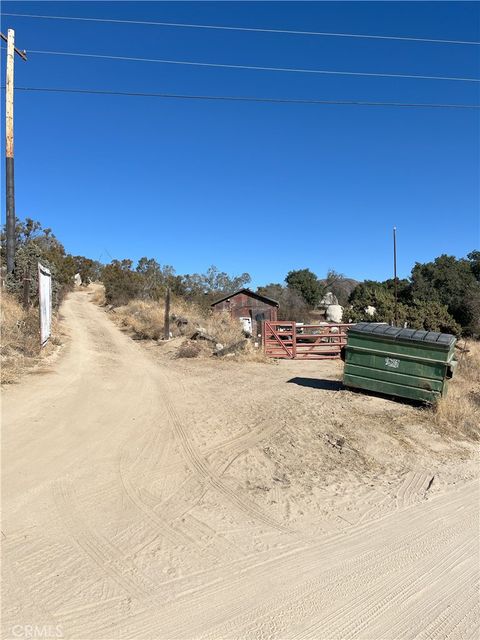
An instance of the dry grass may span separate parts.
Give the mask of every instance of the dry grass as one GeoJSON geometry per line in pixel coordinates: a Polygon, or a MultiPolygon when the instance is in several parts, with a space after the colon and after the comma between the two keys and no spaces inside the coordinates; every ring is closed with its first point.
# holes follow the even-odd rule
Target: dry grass
{"type": "Polygon", "coordinates": [[[211,355],[211,347],[204,341],[195,341],[187,339],[188,340],[184,340],[177,350],[176,355],[177,358],[196,358],[203,355],[211,355]]]}
{"type": "Polygon", "coordinates": [[[164,309],[157,303],[147,302],[139,300],[133,300],[126,306],[115,308],[114,318],[123,326],[132,330],[136,337],[142,339],[150,339],[157,340],[163,336],[164,326],[164,309]]]}
{"type": "MultiPolygon", "coordinates": [[[[195,342],[188,339],[199,329],[202,329],[205,333],[215,338],[215,343],[224,346],[228,346],[241,342],[244,337],[240,323],[230,317],[228,313],[218,313],[204,312],[197,306],[180,299],[174,299],[171,303],[171,310],[170,331],[173,337],[185,336],[186,340],[179,348],[178,357],[195,357],[212,354],[216,346],[213,342],[198,341],[201,346],[195,347],[195,342]]],[[[155,302],[149,301],[134,300],[124,307],[118,307],[113,315],[116,322],[122,326],[131,330],[137,338],[159,340],[164,336],[164,301],[155,302]]],[[[242,352],[234,356],[237,360],[260,361],[265,361],[262,351],[249,344],[242,352]]]]}
{"type": "Polygon", "coordinates": [[[455,438],[465,438],[476,441],[480,439],[480,342],[472,341],[465,346],[468,351],[458,354],[459,362],[454,377],[450,382],[447,395],[439,400],[435,409],[435,423],[445,434],[455,438]]]}
{"type": "Polygon", "coordinates": [[[13,383],[25,369],[34,364],[40,353],[38,309],[24,310],[15,297],[7,292],[2,291],[1,308],[1,383],[13,383]]]}
{"type": "Polygon", "coordinates": [[[93,284],[89,285],[92,290],[89,294],[92,302],[100,306],[105,306],[106,302],[105,295],[105,290],[103,284],[95,283],[91,283],[93,284]]]}

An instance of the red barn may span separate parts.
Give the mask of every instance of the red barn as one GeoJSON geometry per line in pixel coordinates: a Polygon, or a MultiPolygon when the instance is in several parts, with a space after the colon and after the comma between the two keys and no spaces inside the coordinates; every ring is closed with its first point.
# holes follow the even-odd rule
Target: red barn
{"type": "Polygon", "coordinates": [[[237,318],[243,325],[245,330],[255,336],[260,334],[262,321],[266,320],[277,321],[277,311],[279,306],[278,302],[267,297],[256,293],[246,288],[243,288],[236,292],[222,298],[213,303],[211,306],[214,312],[221,312],[228,311],[232,318],[237,318]]]}

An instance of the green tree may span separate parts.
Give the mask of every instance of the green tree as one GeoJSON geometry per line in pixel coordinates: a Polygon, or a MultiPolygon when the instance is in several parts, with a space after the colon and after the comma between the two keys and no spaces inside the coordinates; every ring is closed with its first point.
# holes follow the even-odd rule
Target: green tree
{"type": "MultiPolygon", "coordinates": [[[[37,300],[37,268],[38,262],[49,268],[52,274],[52,302],[54,306],[58,306],[66,293],[73,287],[73,280],[75,273],[75,266],[73,257],[65,252],[63,245],[55,236],[49,228],[43,228],[41,223],[27,217],[24,221],[16,220],[16,246],[14,272],[6,277],[6,287],[21,298],[23,294],[24,280],[28,279],[30,283],[30,300],[34,305],[37,300]]],[[[5,243],[5,231],[3,231],[1,241],[3,250],[5,243]]],[[[4,251],[2,251],[2,261],[4,256],[4,251]]]]}
{"type": "Polygon", "coordinates": [[[83,285],[86,286],[91,282],[93,282],[101,280],[103,265],[99,262],[83,256],[73,256],[73,259],[75,267],[75,272],[80,275],[83,285]]]}
{"type": "Polygon", "coordinates": [[[203,274],[196,273],[183,276],[180,287],[184,296],[189,300],[194,302],[203,308],[208,309],[211,303],[216,299],[223,295],[232,293],[246,286],[251,280],[250,274],[246,273],[234,276],[231,276],[225,272],[220,271],[216,266],[213,265],[203,274]]]}
{"type": "Polygon", "coordinates": [[[314,273],[306,267],[305,269],[290,271],[285,278],[288,288],[297,291],[311,308],[315,308],[319,303],[324,291],[324,288],[314,273]]]}
{"type": "Polygon", "coordinates": [[[466,256],[469,261],[471,270],[477,281],[480,281],[480,251],[474,250],[466,256]]]}
{"type": "Polygon", "coordinates": [[[139,297],[142,286],[142,275],[132,270],[133,262],[127,258],[123,260],[114,260],[109,264],[104,267],[102,276],[105,289],[105,298],[107,302],[113,305],[119,306],[127,304],[132,299],[139,297]]]}
{"type": "MultiPolygon", "coordinates": [[[[407,280],[398,280],[398,300],[397,311],[398,325],[402,326],[406,323],[408,327],[412,328],[451,333],[458,335],[462,329],[449,312],[448,307],[437,300],[412,300],[411,283],[407,280]]],[[[389,324],[395,324],[395,307],[394,284],[393,279],[384,282],[368,281],[359,284],[350,297],[351,306],[347,309],[346,314],[351,321],[364,321],[385,322],[389,324]],[[367,306],[374,306],[376,311],[373,317],[365,312],[367,306]]]]}
{"type": "Polygon", "coordinates": [[[447,307],[450,314],[462,328],[465,335],[478,336],[480,332],[480,283],[476,276],[476,271],[478,264],[478,252],[473,252],[468,259],[458,259],[453,256],[441,255],[432,262],[423,264],[417,262],[412,271],[412,297],[414,301],[425,302],[437,302],[447,307]]]}
{"type": "Polygon", "coordinates": [[[437,302],[414,302],[411,306],[405,307],[406,315],[406,321],[409,327],[426,330],[453,334],[459,336],[461,333],[461,327],[454,319],[448,311],[448,307],[437,302]]]}
{"type": "Polygon", "coordinates": [[[257,292],[261,295],[271,298],[279,303],[278,316],[278,320],[289,320],[299,322],[308,322],[310,309],[301,295],[295,290],[289,288],[277,283],[272,283],[262,287],[258,287],[257,292]]]}

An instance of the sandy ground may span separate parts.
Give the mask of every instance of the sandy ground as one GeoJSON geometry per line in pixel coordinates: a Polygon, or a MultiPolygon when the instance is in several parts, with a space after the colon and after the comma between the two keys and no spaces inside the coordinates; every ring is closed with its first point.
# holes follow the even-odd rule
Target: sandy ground
{"type": "Polygon", "coordinates": [[[341,389],[341,362],[283,362],[271,364],[173,359],[174,345],[141,344],[124,335],[84,292],[75,292],[63,305],[65,344],[59,357],[4,392],[2,466],[3,638],[40,638],[237,639],[435,639],[476,637],[479,618],[478,583],[479,566],[477,466],[473,444],[448,439],[432,425],[426,410],[341,389]]]}

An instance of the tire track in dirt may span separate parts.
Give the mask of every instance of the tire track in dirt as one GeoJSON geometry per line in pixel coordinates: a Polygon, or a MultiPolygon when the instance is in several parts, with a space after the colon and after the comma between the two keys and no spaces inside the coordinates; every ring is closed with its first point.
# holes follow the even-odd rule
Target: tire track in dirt
{"type": "Polygon", "coordinates": [[[350,593],[363,590],[365,583],[374,584],[390,574],[394,563],[394,571],[411,566],[426,556],[435,553],[462,535],[456,524],[440,531],[432,545],[428,533],[410,535],[403,539],[391,542],[384,547],[380,551],[361,553],[352,560],[346,561],[323,573],[321,579],[308,580],[295,585],[302,567],[293,568],[291,576],[292,587],[284,597],[272,596],[272,600],[245,615],[230,621],[228,625],[217,628],[202,636],[202,640],[213,640],[220,637],[230,637],[234,629],[241,633],[242,640],[253,640],[258,638],[269,637],[280,634],[286,634],[288,630],[304,624],[305,619],[315,620],[333,608],[350,593]]]}
{"type": "MultiPolygon", "coordinates": [[[[475,587],[467,591],[467,595],[463,594],[466,575],[462,573],[461,579],[457,576],[438,589],[438,594],[442,595],[435,605],[426,612],[424,603],[420,600],[413,608],[409,608],[407,616],[404,609],[400,607],[396,614],[398,621],[394,621],[389,630],[389,635],[392,639],[404,637],[408,632],[409,620],[418,616],[424,623],[424,629],[416,636],[416,640],[431,640],[435,638],[445,639],[458,628],[475,608],[475,604],[479,605],[478,596],[478,581],[475,587]],[[460,600],[454,601],[461,592],[464,596],[460,600]]],[[[458,572],[455,566],[453,574],[458,572]]],[[[458,634],[463,638],[464,634],[458,634]]]]}
{"type": "Polygon", "coordinates": [[[409,471],[406,475],[397,493],[396,500],[397,510],[412,503],[419,497],[424,496],[431,482],[433,476],[431,472],[420,471],[409,471]]]}
{"type": "MultiPolygon", "coordinates": [[[[266,602],[269,607],[282,592],[288,599],[293,586],[304,583],[309,576],[322,579],[325,562],[337,576],[337,588],[344,584],[345,574],[335,570],[340,556],[350,561],[369,551],[373,558],[386,542],[394,550],[388,555],[384,565],[388,576],[390,571],[396,575],[392,565],[392,556],[401,562],[402,554],[397,555],[396,551],[405,537],[404,526],[408,525],[407,543],[421,535],[428,556],[435,560],[435,555],[428,552],[432,545],[428,538],[432,531],[440,533],[435,524],[443,522],[446,514],[450,516],[465,502],[465,493],[456,492],[447,499],[436,499],[427,504],[417,505],[412,509],[391,514],[382,522],[371,523],[349,530],[349,534],[334,534],[325,537],[314,544],[297,543],[292,549],[281,553],[266,553],[257,562],[250,560],[237,562],[236,569],[224,567],[223,578],[222,573],[213,572],[210,578],[202,576],[194,590],[191,578],[185,580],[185,590],[177,588],[175,601],[166,605],[158,615],[141,613],[128,620],[129,637],[154,637],[161,628],[164,637],[192,638],[197,637],[199,629],[204,629],[198,617],[208,608],[208,627],[215,629],[215,625],[255,610],[261,602],[266,602]],[[182,603],[188,603],[187,611],[182,603]]],[[[360,582],[357,588],[346,583],[345,596],[353,607],[364,591],[370,577],[362,581],[360,568],[360,582]]],[[[472,506],[476,504],[471,505],[463,521],[459,524],[456,517],[450,527],[469,537],[472,506]]],[[[470,501],[476,487],[471,485],[465,488],[470,501]]],[[[338,610],[338,601],[335,601],[339,621],[344,620],[343,611],[338,610]]],[[[418,562],[414,557],[410,568],[414,572],[418,562]]],[[[236,626],[237,633],[223,637],[243,637],[236,626]]],[[[284,633],[279,635],[271,634],[267,637],[286,638],[284,633]]],[[[328,630],[325,634],[312,637],[330,637],[328,630]]],[[[443,532],[437,544],[442,545],[442,540],[443,532]]],[[[437,559],[443,546],[437,549],[437,559]]],[[[381,588],[385,592],[385,582],[381,588]]],[[[253,614],[250,620],[256,620],[253,614]]]]}
{"type": "Polygon", "coordinates": [[[218,536],[208,527],[208,537],[206,531],[207,526],[202,527],[200,522],[196,524],[192,519],[189,523],[192,527],[182,527],[164,513],[158,514],[153,505],[141,495],[136,486],[131,481],[127,469],[125,451],[121,456],[119,462],[119,471],[124,492],[137,509],[139,509],[153,527],[154,533],[142,542],[141,547],[134,550],[134,558],[138,557],[161,536],[167,540],[175,547],[182,546],[186,548],[193,548],[207,559],[213,560],[216,556],[215,552],[206,548],[202,538],[215,538],[221,547],[231,550],[231,545],[222,536],[218,536]]]}
{"type": "Polygon", "coordinates": [[[53,489],[53,495],[58,512],[71,538],[82,550],[101,573],[105,574],[124,590],[129,596],[141,599],[151,592],[153,585],[148,583],[146,578],[139,579],[137,568],[130,562],[108,541],[89,528],[77,511],[72,487],[64,479],[54,482],[53,489]]]}
{"type": "MultiPolygon", "coordinates": [[[[278,530],[285,532],[290,530],[264,514],[262,510],[246,498],[242,498],[223,482],[219,479],[237,457],[283,426],[275,424],[266,429],[260,427],[256,433],[249,433],[238,436],[215,447],[213,451],[217,452],[224,450],[223,460],[218,460],[216,464],[211,468],[203,457],[197,453],[169,399],[165,395],[163,399],[171,418],[175,433],[185,455],[186,461],[194,472],[194,476],[186,478],[181,484],[177,491],[165,501],[159,501],[157,505],[150,504],[136,492],[134,487],[128,484],[123,473],[122,482],[126,490],[130,491],[129,498],[134,497],[136,506],[140,508],[154,519],[158,517],[155,508],[162,509],[162,522],[168,521],[172,528],[174,523],[186,515],[202,498],[209,488],[214,488],[254,519],[278,530]],[[232,451],[231,444],[235,445],[232,451]]],[[[154,432],[151,440],[156,441],[157,436],[154,432]]],[[[223,539],[226,546],[232,546],[229,542],[223,539]]],[[[146,449],[151,450],[152,446],[144,445],[146,449]]]]}
{"type": "Polygon", "coordinates": [[[455,544],[440,561],[436,557],[424,559],[396,574],[394,580],[386,584],[382,582],[366,589],[361,594],[354,602],[333,611],[330,615],[323,617],[322,621],[291,637],[291,640],[314,640],[320,637],[324,637],[344,639],[358,637],[367,627],[372,630],[372,622],[384,614],[387,609],[404,604],[412,596],[416,595],[422,583],[431,583],[433,579],[440,578],[454,566],[467,558],[467,552],[472,550],[474,544],[471,539],[467,539],[460,545],[455,544]]]}
{"type": "MultiPolygon", "coordinates": [[[[274,424],[266,427],[260,426],[256,432],[243,434],[217,445],[214,449],[208,450],[204,456],[205,464],[217,478],[221,478],[237,458],[273,434],[284,426],[274,424]],[[208,460],[210,452],[214,454],[215,460],[208,460]]],[[[180,488],[189,498],[186,504],[179,500],[177,493],[167,499],[162,505],[169,517],[174,520],[181,517],[187,513],[202,499],[209,487],[208,478],[186,478],[184,485],[180,488]]]]}
{"type": "MultiPolygon", "coordinates": [[[[23,594],[28,594],[28,603],[26,607],[27,611],[26,616],[33,620],[38,620],[41,625],[48,625],[55,629],[59,620],[43,603],[39,603],[36,594],[32,592],[28,583],[20,576],[18,567],[14,567],[11,562],[2,561],[2,582],[8,583],[8,592],[2,588],[2,613],[1,617],[2,627],[2,638],[6,639],[19,636],[13,632],[13,628],[17,626],[18,616],[18,603],[22,601],[23,594]],[[7,597],[13,601],[13,606],[8,606],[7,602],[7,597]]],[[[4,561],[9,554],[5,551],[5,545],[2,543],[2,557],[4,561]]]]}
{"type": "Polygon", "coordinates": [[[168,524],[164,519],[159,517],[155,511],[147,506],[143,500],[141,500],[134,485],[130,481],[128,474],[125,470],[126,466],[125,461],[127,455],[123,452],[120,457],[119,462],[119,473],[124,491],[130,500],[148,519],[153,524],[156,531],[156,537],[160,534],[166,538],[169,542],[175,546],[179,545],[188,546],[195,544],[195,540],[186,534],[175,529],[168,524]]]}
{"type": "Polygon", "coordinates": [[[211,488],[215,489],[232,504],[255,520],[259,521],[266,525],[285,533],[291,532],[289,528],[281,524],[268,516],[256,505],[246,498],[239,495],[225,483],[221,481],[220,477],[209,468],[204,459],[196,450],[175,409],[168,396],[168,384],[164,384],[167,392],[163,398],[163,400],[168,412],[176,435],[184,453],[187,462],[194,472],[206,481],[211,488]]]}

